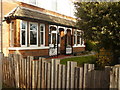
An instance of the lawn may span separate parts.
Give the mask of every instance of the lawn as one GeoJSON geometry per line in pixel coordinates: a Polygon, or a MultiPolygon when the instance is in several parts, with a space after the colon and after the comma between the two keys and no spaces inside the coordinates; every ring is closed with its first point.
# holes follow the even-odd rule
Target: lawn
{"type": "Polygon", "coordinates": [[[96,57],[92,55],[93,56],[84,56],[80,57],[82,56],[78,57],[75,57],[62,59],[60,61],[61,64],[65,64],[66,66],[67,62],[68,61],[73,61],[78,63],[78,66],[81,66],[85,63],[95,64],[96,58],[96,57]]]}

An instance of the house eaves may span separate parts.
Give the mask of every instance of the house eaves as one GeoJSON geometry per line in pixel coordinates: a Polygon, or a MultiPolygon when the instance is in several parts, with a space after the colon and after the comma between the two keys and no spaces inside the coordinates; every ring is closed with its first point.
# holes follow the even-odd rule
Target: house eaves
{"type": "Polygon", "coordinates": [[[28,19],[32,20],[30,19],[36,20],[48,22],[48,23],[53,24],[64,26],[77,28],[76,27],[76,22],[75,22],[72,20],[70,20],[58,17],[54,16],[39,12],[39,11],[32,10],[27,8],[21,7],[17,7],[14,11],[5,17],[5,20],[8,20],[13,18],[20,19],[28,19]]]}

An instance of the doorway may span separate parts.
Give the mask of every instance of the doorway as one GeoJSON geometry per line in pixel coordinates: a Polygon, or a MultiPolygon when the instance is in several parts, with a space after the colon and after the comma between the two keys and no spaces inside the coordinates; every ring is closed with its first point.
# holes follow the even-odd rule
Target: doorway
{"type": "Polygon", "coordinates": [[[59,29],[60,37],[60,54],[65,54],[65,49],[66,51],[65,46],[65,36],[64,29],[59,29]]]}

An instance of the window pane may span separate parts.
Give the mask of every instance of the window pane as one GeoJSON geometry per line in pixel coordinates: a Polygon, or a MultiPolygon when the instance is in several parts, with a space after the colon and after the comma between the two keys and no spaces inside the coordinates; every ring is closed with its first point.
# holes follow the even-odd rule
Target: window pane
{"type": "Polygon", "coordinates": [[[43,27],[44,28],[42,25],[40,31],[43,31],[43,27]]]}
{"type": "Polygon", "coordinates": [[[76,31],[74,31],[74,44],[76,44],[76,31]]]}
{"type": "Polygon", "coordinates": [[[55,31],[56,31],[56,27],[52,27],[51,25],[50,30],[50,32],[55,31]]]}
{"type": "Polygon", "coordinates": [[[49,34],[49,39],[48,37],[49,40],[49,44],[51,44],[51,34],[49,34]]]}
{"type": "Polygon", "coordinates": [[[37,30],[37,25],[35,24],[30,24],[30,30],[38,31],[37,30]]]}
{"type": "Polygon", "coordinates": [[[37,32],[33,31],[30,31],[30,45],[36,45],[37,43],[37,32]]]}
{"type": "Polygon", "coordinates": [[[45,25],[40,25],[40,44],[43,45],[44,44],[45,36],[44,37],[45,31],[44,32],[45,29],[45,25]]]}
{"type": "Polygon", "coordinates": [[[22,40],[22,45],[25,45],[25,31],[22,30],[22,38],[21,36],[22,40]]]}
{"type": "Polygon", "coordinates": [[[81,39],[81,46],[83,43],[83,39],[81,39]]]}
{"type": "Polygon", "coordinates": [[[11,22],[10,27],[10,46],[13,47],[14,45],[14,22],[11,22]]]}
{"type": "Polygon", "coordinates": [[[40,44],[43,44],[44,37],[43,36],[43,32],[41,32],[40,37],[41,35],[40,42],[41,40],[40,44]]]}
{"type": "Polygon", "coordinates": [[[61,39],[60,35],[58,35],[58,44],[60,44],[60,41],[61,39]]]}
{"type": "Polygon", "coordinates": [[[76,36],[74,36],[74,44],[76,44],[76,36]]]}
{"type": "Polygon", "coordinates": [[[77,32],[77,35],[80,36],[80,32],[77,32]]]}
{"type": "Polygon", "coordinates": [[[80,44],[80,36],[77,36],[77,44],[80,44]]]}
{"type": "Polygon", "coordinates": [[[22,29],[26,29],[26,25],[25,22],[22,22],[22,29]]]}
{"type": "Polygon", "coordinates": [[[21,26],[21,45],[26,45],[26,25],[27,25],[25,21],[22,21],[21,26]]]}
{"type": "Polygon", "coordinates": [[[74,35],[76,35],[76,31],[74,31],[74,35]]]}
{"type": "Polygon", "coordinates": [[[12,22],[11,25],[11,30],[15,29],[14,28],[14,22],[12,22]]]}

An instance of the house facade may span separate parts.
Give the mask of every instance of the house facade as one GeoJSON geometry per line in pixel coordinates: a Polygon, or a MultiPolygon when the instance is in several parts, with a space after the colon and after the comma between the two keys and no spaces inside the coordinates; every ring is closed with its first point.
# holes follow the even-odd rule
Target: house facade
{"type": "MultiPolygon", "coordinates": [[[[12,0],[8,2],[7,0],[3,2],[3,12],[4,10],[3,17],[4,17],[3,22],[3,34],[2,32],[3,40],[3,44],[2,42],[3,48],[3,53],[6,55],[16,53],[20,54],[24,56],[52,56],[62,54],[72,54],[77,52],[84,51],[85,49],[84,41],[83,37],[83,33],[81,30],[77,29],[75,25],[76,23],[76,19],[73,17],[69,15],[62,14],[56,11],[56,9],[54,10],[49,10],[45,8],[37,6],[38,4],[38,0],[36,0],[33,2],[31,2],[35,0],[19,0],[20,1],[12,0]]],[[[58,4],[60,3],[57,3],[58,7],[59,6],[58,4]]]]}

